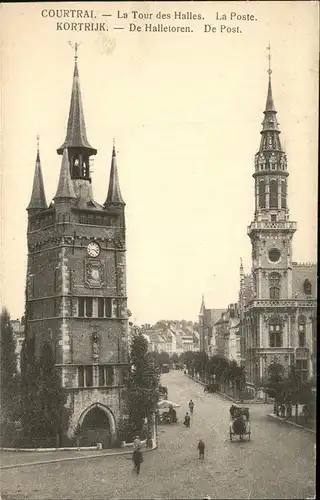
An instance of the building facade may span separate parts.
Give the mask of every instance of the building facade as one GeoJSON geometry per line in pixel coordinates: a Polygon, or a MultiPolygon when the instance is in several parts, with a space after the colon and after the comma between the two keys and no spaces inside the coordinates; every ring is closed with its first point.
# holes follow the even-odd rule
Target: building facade
{"type": "Polygon", "coordinates": [[[27,337],[33,343],[35,356],[39,356],[43,342],[49,342],[55,355],[56,365],[61,371],[62,385],[67,394],[67,405],[72,412],[67,433],[71,438],[76,427],[91,430],[95,426],[105,428],[111,442],[116,438],[117,426],[122,410],[121,396],[127,375],[128,327],[126,280],[126,249],[125,204],[122,197],[119,184],[115,145],[113,145],[110,174],[108,186],[106,170],[106,198],[103,204],[96,202],[93,196],[90,167],[91,157],[98,152],[88,143],[80,89],[78,65],[76,52],[74,67],[70,109],[65,140],[57,152],[62,158],[56,194],[52,202],[47,206],[38,147],[31,199],[28,208],[27,319],[27,337]]]}
{"type": "Polygon", "coordinates": [[[222,356],[226,358],[230,361],[235,361],[240,365],[240,331],[239,326],[240,322],[238,304],[229,304],[228,309],[222,312],[220,317],[214,324],[214,329],[213,327],[215,342],[214,341],[215,348],[214,354],[222,356]]]}
{"type": "Polygon", "coordinates": [[[268,368],[272,362],[280,363],[287,372],[291,363],[295,363],[303,381],[315,374],[316,298],[317,271],[315,264],[300,264],[293,262],[292,251],[292,243],[297,227],[297,223],[291,220],[288,203],[288,182],[289,174],[286,154],[282,148],[276,110],[272,94],[271,71],[269,70],[268,93],[262,126],[260,146],[255,156],[253,177],[255,185],[255,210],[253,220],[248,228],[248,235],[251,241],[252,251],[252,272],[246,275],[241,262],[240,271],[240,285],[239,304],[241,347],[241,359],[246,368],[247,381],[257,387],[262,379],[268,375],[268,368]]]}
{"type": "Polygon", "coordinates": [[[223,309],[208,309],[205,305],[204,296],[202,296],[200,311],[198,316],[199,330],[199,348],[200,352],[205,352],[210,355],[217,353],[217,349],[216,338],[217,334],[216,323],[221,316],[221,315],[227,311],[223,309]]]}

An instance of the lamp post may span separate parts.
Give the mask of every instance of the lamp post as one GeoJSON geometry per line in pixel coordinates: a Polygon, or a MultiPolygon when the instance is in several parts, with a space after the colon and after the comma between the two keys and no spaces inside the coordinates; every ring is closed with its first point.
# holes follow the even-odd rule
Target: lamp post
{"type": "MultiPolygon", "coordinates": [[[[264,365],[264,370],[265,380],[267,380],[267,355],[265,354],[263,355],[264,365]]],[[[266,390],[264,391],[265,393],[265,399],[264,403],[267,404],[268,402],[268,396],[266,390]]]]}

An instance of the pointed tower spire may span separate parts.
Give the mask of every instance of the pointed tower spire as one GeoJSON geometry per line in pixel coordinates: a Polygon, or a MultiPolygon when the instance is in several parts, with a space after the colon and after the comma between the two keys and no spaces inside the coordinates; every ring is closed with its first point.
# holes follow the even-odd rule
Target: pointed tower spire
{"type": "Polygon", "coordinates": [[[204,316],[205,306],[204,298],[204,294],[202,294],[202,300],[200,309],[199,316],[204,316]]]}
{"type": "Polygon", "coordinates": [[[87,149],[90,155],[96,154],[97,150],[93,148],[89,143],[87,137],[82,101],[80,86],[78,66],[78,50],[79,44],[75,42],[74,46],[69,42],[75,51],[74,64],[73,81],[69,114],[67,127],[67,131],[65,140],[61,147],[57,150],[58,154],[62,155],[67,143],[69,148],[82,148],[87,149]]]}
{"type": "Polygon", "coordinates": [[[111,166],[108,191],[107,198],[104,205],[105,206],[110,203],[125,204],[122,197],[120,187],[118,175],[117,163],[116,158],[115,139],[113,139],[113,146],[111,166]]]}
{"type": "MultiPolygon", "coordinates": [[[[268,52],[268,87],[266,104],[262,126],[260,145],[259,149],[255,156],[255,160],[253,177],[255,178],[255,220],[270,222],[274,223],[288,219],[289,213],[287,203],[287,187],[288,183],[287,178],[289,174],[287,170],[287,160],[286,155],[281,145],[279,125],[277,119],[277,112],[274,103],[272,92],[271,76],[272,72],[271,66],[270,43],[267,48],[268,52]]],[[[257,260],[257,254],[255,253],[252,259],[257,260]]]]}
{"type": "MultiPolygon", "coordinates": [[[[271,48],[270,43],[267,48],[269,52],[268,57],[269,63],[268,76],[269,74],[268,84],[267,99],[264,113],[263,128],[261,134],[264,132],[276,132],[277,139],[273,145],[278,146],[274,149],[281,149],[281,146],[279,136],[280,132],[278,126],[277,118],[276,116],[277,112],[274,103],[272,92],[272,87],[271,76],[272,72],[271,67],[271,53],[270,55],[271,48]]],[[[261,147],[266,147],[266,143],[263,140],[264,136],[262,136],[261,147]]]]}
{"type": "Polygon", "coordinates": [[[57,191],[54,199],[55,201],[61,199],[63,200],[76,198],[73,186],[71,179],[70,172],[67,147],[66,146],[63,153],[62,160],[60,174],[57,191]]]}
{"type": "Polygon", "coordinates": [[[41,166],[39,148],[39,135],[37,135],[37,151],[33,183],[33,187],[30,202],[26,210],[39,210],[48,209],[45,195],[44,186],[41,166]]]}
{"type": "Polygon", "coordinates": [[[57,150],[58,154],[62,155],[66,147],[68,148],[68,152],[70,165],[70,174],[73,179],[82,179],[90,181],[90,168],[89,159],[91,155],[96,155],[97,150],[91,146],[87,138],[86,128],[83,109],[79,78],[78,63],[78,43],[72,44],[70,41],[69,44],[73,47],[75,52],[74,59],[74,63],[73,80],[69,113],[66,137],[64,143],[57,150]]]}

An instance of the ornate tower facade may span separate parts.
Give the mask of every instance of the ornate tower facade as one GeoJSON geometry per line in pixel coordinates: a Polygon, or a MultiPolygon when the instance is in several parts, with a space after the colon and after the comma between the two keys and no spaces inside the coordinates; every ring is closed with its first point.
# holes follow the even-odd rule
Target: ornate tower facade
{"type": "Polygon", "coordinates": [[[57,190],[52,203],[47,206],[44,190],[39,150],[37,154],[32,196],[28,208],[28,256],[27,279],[28,336],[33,339],[35,353],[37,357],[45,340],[50,343],[55,354],[56,364],[61,370],[63,388],[66,392],[71,416],[66,434],[71,438],[76,427],[82,429],[87,443],[101,441],[106,445],[116,438],[118,421],[122,412],[122,394],[127,374],[127,342],[128,338],[126,282],[126,251],[125,204],[121,194],[118,176],[115,144],[112,151],[109,187],[106,180],[106,199],[103,205],[94,200],[90,170],[90,157],[98,152],[88,143],[81,97],[77,59],[76,52],[69,116],[65,141],[57,151],[62,158],[57,190]]]}
{"type": "Polygon", "coordinates": [[[252,269],[249,275],[244,274],[242,264],[240,271],[240,307],[242,346],[242,359],[245,363],[248,381],[257,386],[262,378],[267,377],[269,364],[277,362],[287,371],[290,364],[301,359],[307,360],[303,365],[309,377],[312,372],[309,349],[312,339],[312,320],[315,304],[315,285],[312,293],[305,294],[304,285],[310,275],[304,269],[302,265],[292,262],[292,240],[297,227],[296,222],[290,220],[287,195],[289,174],[286,155],[281,145],[279,126],[272,93],[271,71],[269,68],[269,78],[266,105],[262,125],[260,146],[254,160],[255,206],[254,218],[247,230],[252,244],[252,269]]]}

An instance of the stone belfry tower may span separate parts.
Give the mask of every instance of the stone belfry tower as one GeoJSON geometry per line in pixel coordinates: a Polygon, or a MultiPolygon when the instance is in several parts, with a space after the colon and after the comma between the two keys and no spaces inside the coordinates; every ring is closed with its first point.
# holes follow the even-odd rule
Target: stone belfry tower
{"type": "Polygon", "coordinates": [[[37,154],[32,194],[28,209],[28,257],[27,280],[28,336],[34,340],[35,355],[38,356],[44,341],[49,341],[55,354],[56,364],[61,370],[63,388],[67,393],[71,417],[66,434],[71,438],[75,427],[80,428],[86,444],[102,442],[107,445],[116,438],[117,426],[122,410],[122,394],[127,374],[127,312],[125,243],[126,239],[125,220],[125,206],[119,186],[115,144],[113,144],[109,184],[106,177],[106,198],[103,205],[94,200],[90,170],[90,157],[98,152],[88,143],[80,89],[76,44],[75,59],[70,108],[65,141],[57,151],[62,157],[60,173],[56,193],[51,204],[47,206],[44,190],[39,150],[37,154]]]}

